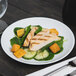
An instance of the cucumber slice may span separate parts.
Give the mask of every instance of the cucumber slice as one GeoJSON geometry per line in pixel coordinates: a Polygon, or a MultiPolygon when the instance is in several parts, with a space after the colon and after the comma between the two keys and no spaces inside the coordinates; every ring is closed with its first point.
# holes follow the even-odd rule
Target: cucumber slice
{"type": "Polygon", "coordinates": [[[42,52],[43,51],[39,52],[41,51],[37,52],[37,54],[34,59],[37,60],[42,60],[46,59],[49,55],[49,52],[46,50],[45,50],[42,52]]]}
{"type": "Polygon", "coordinates": [[[43,60],[45,61],[52,60],[54,57],[54,53],[51,52],[50,49],[45,49],[49,52],[49,56],[48,57],[43,60]]]}
{"type": "Polygon", "coordinates": [[[23,57],[25,59],[29,59],[27,60],[32,59],[35,57],[36,53],[36,51],[31,51],[27,49],[23,49],[27,52],[26,53],[23,57]]]}

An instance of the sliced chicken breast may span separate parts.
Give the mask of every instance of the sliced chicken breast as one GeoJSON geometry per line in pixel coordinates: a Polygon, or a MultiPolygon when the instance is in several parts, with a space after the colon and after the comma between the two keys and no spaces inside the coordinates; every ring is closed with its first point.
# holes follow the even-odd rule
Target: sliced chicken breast
{"type": "Polygon", "coordinates": [[[24,47],[29,46],[30,41],[33,37],[35,32],[38,28],[39,27],[33,27],[27,36],[24,42],[23,46],[26,46],[24,47]]]}
{"type": "Polygon", "coordinates": [[[48,29],[47,31],[42,30],[42,31],[38,33],[38,34],[34,36],[30,42],[30,50],[35,51],[39,50],[40,49],[46,45],[54,41],[62,39],[59,37],[54,33],[50,34],[48,29]]]}

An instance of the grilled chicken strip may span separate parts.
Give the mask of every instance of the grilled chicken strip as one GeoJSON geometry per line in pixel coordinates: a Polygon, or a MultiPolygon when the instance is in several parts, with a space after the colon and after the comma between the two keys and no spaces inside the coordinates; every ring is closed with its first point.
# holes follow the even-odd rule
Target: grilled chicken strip
{"type": "Polygon", "coordinates": [[[27,36],[24,42],[23,46],[29,46],[30,41],[33,37],[35,32],[38,28],[39,27],[33,27],[27,36]]]}
{"type": "Polygon", "coordinates": [[[38,33],[38,34],[34,36],[30,42],[30,50],[35,51],[39,50],[40,49],[46,45],[54,41],[62,39],[59,37],[54,33],[50,34],[48,29],[47,31],[42,30],[42,31],[38,33]]]}

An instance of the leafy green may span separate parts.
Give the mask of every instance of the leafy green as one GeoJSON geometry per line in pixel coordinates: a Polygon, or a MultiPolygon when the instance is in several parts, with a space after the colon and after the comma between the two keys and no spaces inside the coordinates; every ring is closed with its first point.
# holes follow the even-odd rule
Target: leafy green
{"type": "Polygon", "coordinates": [[[34,26],[39,28],[35,31],[35,35],[41,31],[42,31],[42,27],[39,25],[34,26]]]}
{"type": "Polygon", "coordinates": [[[17,37],[17,30],[22,29],[24,28],[20,27],[17,27],[14,29],[14,33],[17,37]]]}
{"type": "Polygon", "coordinates": [[[18,38],[19,45],[22,46],[22,38],[18,38]]]}
{"type": "Polygon", "coordinates": [[[13,45],[14,44],[19,44],[19,41],[17,37],[13,37],[10,41],[12,47],[13,45]]]}

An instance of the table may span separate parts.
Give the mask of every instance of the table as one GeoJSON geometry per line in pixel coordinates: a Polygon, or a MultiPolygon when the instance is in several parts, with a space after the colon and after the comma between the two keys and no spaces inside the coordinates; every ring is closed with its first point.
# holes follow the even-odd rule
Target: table
{"type": "MultiPolygon", "coordinates": [[[[64,5],[64,1],[66,0],[8,0],[8,8],[3,18],[2,19],[7,22],[8,26],[9,25],[14,22],[21,19],[29,17],[47,17],[56,19],[62,22],[63,22],[62,13],[62,9],[64,5]]],[[[12,73],[8,72],[11,71],[9,69],[5,67],[5,65],[11,69],[18,73],[18,76],[23,76],[36,71],[44,68],[48,66],[50,66],[57,63],[70,58],[75,56],[76,54],[76,47],[74,47],[73,51],[66,57],[63,59],[57,62],[52,64],[44,65],[40,66],[39,64],[39,66],[24,64],[16,61],[7,56],[2,49],[0,45],[0,62],[3,64],[0,64],[0,69],[4,69],[2,68],[6,69],[1,73],[5,76],[10,76],[9,74],[10,73],[11,75],[12,76],[15,76],[14,73],[12,73]],[[8,73],[6,74],[7,71],[8,73]]],[[[71,26],[72,25],[67,25],[71,28],[74,33],[76,37],[76,27],[71,27],[71,26]]]]}

